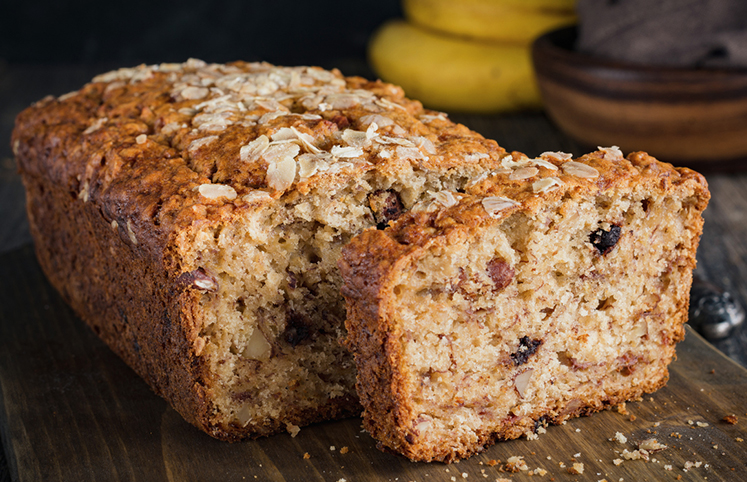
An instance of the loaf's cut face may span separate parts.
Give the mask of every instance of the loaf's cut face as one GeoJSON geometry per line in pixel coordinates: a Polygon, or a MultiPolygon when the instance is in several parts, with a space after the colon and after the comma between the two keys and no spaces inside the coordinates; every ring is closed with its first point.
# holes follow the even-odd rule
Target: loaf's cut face
{"type": "Polygon", "coordinates": [[[400,88],[316,68],[284,68],[262,63],[215,65],[193,60],[186,63],[136,67],[103,74],[77,92],[42,100],[19,115],[11,142],[27,191],[29,219],[40,263],[50,280],[75,310],[122,358],[189,421],[216,437],[231,440],[289,430],[316,421],[360,413],[352,357],[337,341],[345,336],[345,311],[337,262],[343,246],[366,227],[383,227],[419,203],[436,202],[466,188],[471,179],[497,168],[507,153],[495,143],[404,97],[400,88]]]}
{"type": "Polygon", "coordinates": [[[701,214],[710,198],[703,177],[687,169],[675,169],[639,152],[624,159],[618,149],[604,149],[574,161],[559,153],[548,153],[539,160],[508,158],[500,171],[467,187],[450,206],[409,212],[386,231],[367,230],[345,247],[340,263],[348,312],[348,342],[358,368],[358,390],[364,409],[364,427],[384,445],[412,459],[450,461],[475,453],[497,440],[535,434],[537,427],[634,399],[665,385],[677,342],[683,338],[696,249],[702,229],[701,214]]]}

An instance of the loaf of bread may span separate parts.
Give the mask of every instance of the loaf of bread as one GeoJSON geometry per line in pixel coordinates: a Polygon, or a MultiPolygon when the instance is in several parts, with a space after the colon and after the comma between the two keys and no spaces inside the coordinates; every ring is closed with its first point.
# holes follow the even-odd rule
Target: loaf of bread
{"type": "Polygon", "coordinates": [[[357,391],[364,409],[364,427],[386,447],[417,461],[451,461],[477,452],[497,440],[536,435],[538,427],[631,400],[664,385],[687,316],[691,276],[709,194],[703,177],[688,169],[676,169],[639,152],[624,158],[618,148],[605,148],[573,161],[563,153],[546,153],[537,159],[506,155],[499,169],[470,181],[460,190],[438,194],[441,202],[416,206],[385,230],[366,230],[344,248],[340,265],[347,308],[348,345],[354,355],[358,371],[357,391]]]}
{"type": "Polygon", "coordinates": [[[105,73],[78,91],[41,101],[19,114],[11,142],[27,192],[29,220],[39,262],[52,284],[93,330],[188,421],[217,438],[231,440],[270,434],[316,421],[360,414],[352,355],[343,347],[345,309],[337,263],[343,246],[364,229],[375,226],[382,228],[412,207],[433,202],[449,202],[479,176],[498,169],[506,152],[495,143],[404,97],[401,88],[316,68],[282,68],[262,63],[217,65],[191,60],[185,63],[144,66],[105,73]]]}

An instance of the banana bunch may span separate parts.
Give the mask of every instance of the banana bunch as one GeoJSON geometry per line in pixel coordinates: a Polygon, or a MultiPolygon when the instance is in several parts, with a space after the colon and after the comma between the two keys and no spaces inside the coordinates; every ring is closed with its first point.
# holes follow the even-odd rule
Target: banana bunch
{"type": "Polygon", "coordinates": [[[407,21],[393,20],[383,25],[372,37],[369,46],[369,58],[373,68],[382,79],[402,86],[409,97],[420,100],[428,107],[442,110],[481,113],[493,113],[541,107],[541,102],[531,63],[530,46],[533,39],[546,31],[575,23],[575,0],[403,0],[403,7],[407,21]]]}

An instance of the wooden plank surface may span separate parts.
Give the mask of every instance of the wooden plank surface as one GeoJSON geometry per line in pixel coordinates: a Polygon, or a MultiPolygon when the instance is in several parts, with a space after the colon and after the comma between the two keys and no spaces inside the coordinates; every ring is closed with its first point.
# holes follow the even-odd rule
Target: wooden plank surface
{"type": "Polygon", "coordinates": [[[446,481],[511,479],[515,481],[536,480],[651,481],[672,480],[747,481],[747,409],[747,372],[690,331],[678,350],[678,360],[672,365],[669,385],[651,396],[627,405],[628,415],[609,411],[548,428],[536,441],[520,440],[500,443],[472,458],[454,465],[412,463],[403,458],[378,451],[357,418],[306,427],[294,438],[287,434],[236,444],[216,441],[186,423],[159,398],[72,313],[45,280],[36,263],[30,246],[0,256],[0,339],[3,345],[0,354],[0,424],[12,476],[23,481],[38,480],[230,481],[257,480],[280,481],[446,481]],[[652,461],[630,460],[614,465],[624,449],[635,451],[637,442],[654,437],[669,448],[652,455],[652,461]],[[530,470],[545,469],[546,476],[501,472],[507,458],[522,455],[530,470]],[[560,464],[570,467],[575,461],[585,464],[583,475],[571,475],[560,464]],[[720,421],[724,416],[733,414],[740,418],[736,426],[720,421]],[[629,439],[625,444],[610,440],[618,431],[629,439]],[[687,462],[701,463],[684,472],[687,462]],[[492,467],[490,460],[502,461],[492,467]]]}

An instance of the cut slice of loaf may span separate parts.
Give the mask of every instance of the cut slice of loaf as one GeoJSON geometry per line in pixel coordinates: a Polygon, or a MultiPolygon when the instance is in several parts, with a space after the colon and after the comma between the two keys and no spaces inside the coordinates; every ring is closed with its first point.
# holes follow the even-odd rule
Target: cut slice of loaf
{"type": "Polygon", "coordinates": [[[340,264],[347,307],[348,342],[358,369],[357,390],[364,407],[364,427],[385,446],[417,461],[451,461],[475,453],[497,440],[532,434],[541,423],[557,423],[641,396],[665,385],[677,342],[683,338],[696,251],[709,194],[703,177],[687,169],[676,169],[639,152],[623,159],[618,149],[604,149],[574,161],[560,154],[546,154],[541,162],[526,159],[504,163],[509,168],[467,188],[450,207],[407,213],[387,230],[367,230],[345,247],[340,264]]]}
{"type": "Polygon", "coordinates": [[[216,65],[193,60],[186,63],[136,67],[103,74],[80,90],[57,98],[47,98],[19,114],[11,143],[27,190],[29,220],[39,260],[48,278],[91,328],[187,420],[216,437],[230,440],[273,433],[316,421],[359,413],[352,357],[337,341],[345,335],[341,279],[336,265],[343,245],[366,227],[383,226],[413,206],[464,189],[469,180],[498,167],[506,152],[495,143],[404,97],[401,88],[316,68],[283,68],[261,63],[216,65]]]}

